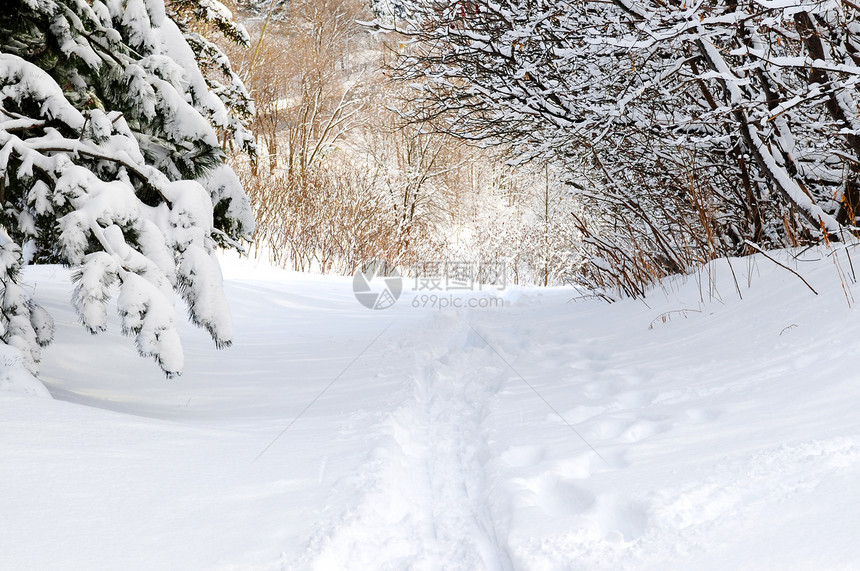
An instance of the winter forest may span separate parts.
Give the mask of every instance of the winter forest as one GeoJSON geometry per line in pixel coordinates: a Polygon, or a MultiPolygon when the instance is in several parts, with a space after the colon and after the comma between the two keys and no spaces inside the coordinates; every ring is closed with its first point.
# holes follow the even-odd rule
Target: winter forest
{"type": "Polygon", "coordinates": [[[769,568],[859,565],[860,496],[838,486],[860,475],[860,388],[848,382],[860,364],[855,339],[853,257],[860,231],[860,3],[842,0],[4,0],[0,23],[0,458],[12,458],[0,475],[18,495],[0,492],[0,507],[21,531],[14,548],[0,546],[0,567],[74,568],[433,569],[769,568]],[[81,516],[97,530],[102,551],[90,552],[44,524],[25,498],[38,497],[46,464],[69,476],[53,496],[61,522],[81,516]],[[397,281],[389,313],[355,303],[377,274],[397,281]],[[432,264],[446,285],[469,263],[469,286],[421,296],[422,273],[432,264]],[[173,529],[157,530],[159,498],[180,510],[173,529]],[[108,481],[103,499],[91,484],[95,472],[108,481]],[[144,466],[152,480],[124,488],[144,466]],[[115,437],[89,440],[89,424],[115,437]],[[135,542],[162,541],[158,556],[135,542]],[[829,530],[810,540],[804,533],[815,524],[829,530]],[[212,468],[224,472],[194,491],[212,468]]]}
{"type": "Polygon", "coordinates": [[[51,317],[34,302],[17,276],[23,263],[62,263],[74,268],[73,304],[83,325],[93,333],[104,330],[107,304],[117,283],[122,329],[171,376],[183,369],[170,303],[175,289],[186,300],[191,321],[207,330],[219,347],[231,344],[231,333],[213,250],[234,247],[293,270],[348,275],[374,259],[406,272],[424,260],[503,261],[511,284],[579,285],[608,299],[643,296],[654,281],[712,260],[777,248],[843,242],[852,236],[860,194],[860,124],[856,103],[860,63],[860,24],[850,1],[719,3],[534,2],[276,1],[225,6],[214,0],[100,2],[26,0],[3,16],[2,118],[3,338],[33,369],[51,336],[51,317]]]}

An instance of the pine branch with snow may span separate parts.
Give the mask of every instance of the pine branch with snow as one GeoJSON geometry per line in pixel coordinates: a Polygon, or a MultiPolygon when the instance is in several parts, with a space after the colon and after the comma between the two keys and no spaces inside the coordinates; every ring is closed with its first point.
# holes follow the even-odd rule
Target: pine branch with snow
{"type": "Polygon", "coordinates": [[[242,80],[234,71],[228,57],[217,44],[209,38],[216,32],[230,42],[246,47],[250,44],[250,37],[245,27],[234,21],[232,13],[218,0],[167,0],[166,5],[168,15],[177,24],[193,53],[206,83],[206,90],[198,90],[203,96],[194,98],[195,107],[217,128],[226,143],[250,155],[255,161],[257,152],[256,143],[250,129],[250,124],[255,113],[254,101],[242,80]],[[212,100],[211,94],[220,99],[220,104],[212,100]]]}
{"type": "MultiPolygon", "coordinates": [[[[3,294],[0,322],[4,342],[22,351],[25,363],[34,371],[40,348],[49,342],[52,330],[49,316],[30,299],[17,279],[26,251],[33,261],[70,264],[75,287],[72,302],[83,324],[92,334],[106,330],[108,301],[118,291],[117,303],[124,333],[133,336],[140,355],[153,357],[168,377],[181,373],[183,360],[174,311],[174,291],[181,291],[193,322],[209,330],[218,347],[230,345],[232,333],[214,249],[217,245],[233,245],[253,232],[254,223],[247,198],[235,174],[226,166],[216,130],[242,127],[202,76],[195,54],[175,22],[168,17],[161,0],[128,0],[122,3],[42,0],[34,2],[21,0],[0,16],[5,39],[0,42],[0,222],[4,231],[0,251],[3,294]]],[[[225,26],[230,17],[209,2],[225,26]]]]}

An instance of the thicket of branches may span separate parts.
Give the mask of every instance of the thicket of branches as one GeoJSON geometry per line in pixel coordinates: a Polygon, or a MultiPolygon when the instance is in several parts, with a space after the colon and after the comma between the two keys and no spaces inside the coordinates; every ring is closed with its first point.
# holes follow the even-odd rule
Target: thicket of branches
{"type": "Polygon", "coordinates": [[[716,257],[749,253],[749,242],[774,247],[842,239],[844,229],[852,230],[860,202],[860,121],[856,104],[860,65],[860,27],[858,6],[846,0],[772,2],[619,0],[609,3],[537,0],[493,1],[406,1],[379,10],[373,27],[398,39],[387,69],[394,78],[415,88],[411,106],[403,109],[411,121],[464,140],[514,148],[520,161],[550,161],[565,173],[566,182],[592,216],[569,213],[581,235],[580,252],[589,262],[584,275],[596,286],[616,286],[628,294],[640,295],[652,280],[716,257]]]}
{"type": "Polygon", "coordinates": [[[477,148],[427,125],[404,122],[401,115],[411,90],[388,80],[380,71],[389,52],[385,42],[370,35],[358,21],[372,17],[365,3],[301,0],[280,6],[262,2],[256,8],[257,18],[248,22],[255,45],[239,64],[253,92],[257,109],[254,129],[261,147],[260,162],[240,169],[258,220],[254,244],[277,263],[298,270],[349,274],[368,261],[381,260],[407,273],[417,263],[453,261],[500,261],[508,264],[512,281],[558,284],[570,279],[574,258],[566,254],[574,230],[572,220],[559,214],[559,204],[569,202],[556,177],[546,177],[543,169],[513,171],[497,153],[477,148]],[[546,232],[550,225],[558,226],[565,220],[565,230],[546,232]]]}

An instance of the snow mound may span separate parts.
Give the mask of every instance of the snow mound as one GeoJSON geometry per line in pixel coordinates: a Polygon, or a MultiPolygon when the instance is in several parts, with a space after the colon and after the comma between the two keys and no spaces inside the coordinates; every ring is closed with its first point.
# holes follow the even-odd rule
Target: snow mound
{"type": "Polygon", "coordinates": [[[0,343],[0,393],[16,393],[51,398],[49,391],[40,381],[31,374],[25,365],[23,359],[18,351],[10,346],[0,343]]]}

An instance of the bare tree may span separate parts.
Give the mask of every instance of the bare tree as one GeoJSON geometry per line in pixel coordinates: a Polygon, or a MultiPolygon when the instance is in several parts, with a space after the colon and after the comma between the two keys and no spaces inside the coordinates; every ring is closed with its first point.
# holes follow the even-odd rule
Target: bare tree
{"type": "Polygon", "coordinates": [[[854,100],[858,75],[855,6],[834,0],[797,5],[711,1],[690,6],[678,1],[593,3],[520,0],[500,2],[422,2],[402,2],[398,14],[380,14],[373,27],[398,37],[388,73],[416,89],[407,116],[418,124],[430,124],[464,140],[514,146],[521,161],[539,159],[565,165],[570,183],[582,200],[601,211],[603,217],[577,218],[594,272],[637,296],[652,279],[715,257],[748,252],[747,240],[778,246],[840,239],[840,222],[853,225],[857,199],[857,108],[854,100]]]}

